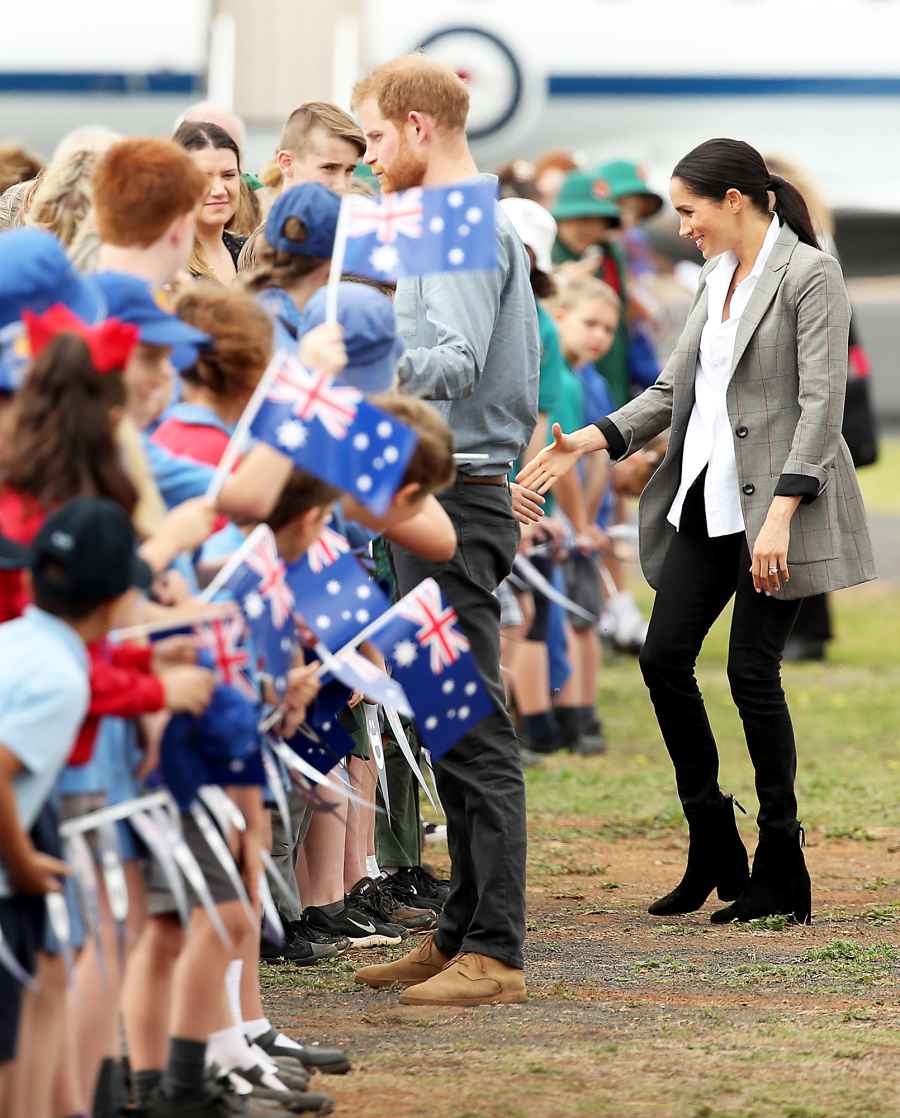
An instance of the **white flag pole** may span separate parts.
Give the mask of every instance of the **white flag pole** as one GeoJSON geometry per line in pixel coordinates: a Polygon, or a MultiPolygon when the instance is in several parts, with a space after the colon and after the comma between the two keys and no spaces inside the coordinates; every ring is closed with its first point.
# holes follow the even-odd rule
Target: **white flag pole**
{"type": "Polygon", "coordinates": [[[228,581],[244,560],[244,556],[255,546],[257,542],[272,532],[266,524],[259,524],[250,534],[243,543],[230,557],[215,577],[199,595],[201,601],[210,601],[228,581]]]}
{"type": "Polygon", "coordinates": [[[337,324],[338,288],[341,279],[346,248],[348,223],[347,216],[347,205],[351,195],[345,195],[342,199],[338,218],[326,292],[326,324],[337,324]]]}
{"type": "Polygon", "coordinates": [[[206,496],[208,500],[215,501],[238,458],[245,450],[250,428],[259,411],[275,377],[289,355],[282,349],[274,354],[256,387],[236,426],[208,488],[206,496]]]}

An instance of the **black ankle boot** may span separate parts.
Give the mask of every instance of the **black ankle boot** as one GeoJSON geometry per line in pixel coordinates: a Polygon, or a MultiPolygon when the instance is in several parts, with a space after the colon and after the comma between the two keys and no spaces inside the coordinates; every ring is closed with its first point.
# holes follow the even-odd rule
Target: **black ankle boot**
{"type": "Polygon", "coordinates": [[[649,906],[648,913],[658,916],[683,914],[700,909],[715,888],[721,900],[731,900],[740,896],[749,879],[748,857],[735,823],[733,797],[723,797],[720,802],[693,811],[689,823],[689,849],[687,865],[683,878],[674,890],[649,906]]]}
{"type": "Polygon", "coordinates": [[[785,915],[800,924],[811,924],[811,884],[802,850],[805,840],[803,830],[800,826],[795,834],[762,832],[754,858],[752,873],[747,887],[734,903],[714,913],[711,918],[712,923],[744,922],[776,915],[785,915]]]}

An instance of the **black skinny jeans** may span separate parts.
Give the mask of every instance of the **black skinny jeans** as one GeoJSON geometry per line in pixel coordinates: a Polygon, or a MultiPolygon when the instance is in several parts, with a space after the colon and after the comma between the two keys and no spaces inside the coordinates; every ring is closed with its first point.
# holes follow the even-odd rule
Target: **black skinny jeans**
{"type": "Polygon", "coordinates": [[[679,529],[667,553],[640,662],[666,746],[674,764],[678,793],[688,820],[702,807],[720,800],[718,751],[694,672],[703,639],[733,594],[735,599],[730,635],[727,672],[733,698],[739,710],[754,771],[760,809],[758,821],[761,830],[793,834],[797,828],[797,807],[794,789],[796,750],[792,723],[781,684],[780,669],[782,654],[800,607],[800,600],[784,601],[755,592],[750,573],[751,560],[744,532],[710,539],[706,530],[703,490],[705,471],[688,493],[679,529]]]}

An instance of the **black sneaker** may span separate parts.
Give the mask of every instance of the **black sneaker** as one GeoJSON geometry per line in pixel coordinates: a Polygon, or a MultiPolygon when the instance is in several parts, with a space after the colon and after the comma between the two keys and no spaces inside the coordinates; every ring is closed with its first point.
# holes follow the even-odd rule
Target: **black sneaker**
{"type": "Polygon", "coordinates": [[[350,942],[351,947],[357,948],[382,945],[398,945],[407,935],[406,928],[382,922],[346,904],[341,911],[331,916],[319,907],[309,906],[304,910],[303,917],[306,926],[334,936],[345,936],[350,942]]]}
{"type": "Polygon", "coordinates": [[[387,878],[381,887],[390,893],[398,902],[418,908],[428,908],[437,913],[441,913],[449,891],[449,883],[437,880],[420,866],[401,868],[387,878]]]}
{"type": "Polygon", "coordinates": [[[423,932],[432,930],[436,927],[437,915],[432,909],[412,906],[398,900],[384,887],[385,879],[376,880],[366,877],[357,882],[346,897],[348,905],[365,913],[378,921],[399,925],[411,931],[423,932]]]}
{"type": "Polygon", "coordinates": [[[265,962],[276,964],[286,963],[301,966],[313,965],[321,961],[336,957],[340,953],[337,944],[312,942],[298,933],[293,927],[287,926],[284,941],[281,947],[262,937],[260,948],[260,959],[265,962]]]}
{"type": "Polygon", "coordinates": [[[312,944],[332,945],[337,948],[338,955],[345,953],[351,946],[349,938],[343,934],[336,933],[332,929],[321,927],[308,921],[305,912],[299,921],[294,921],[285,926],[286,933],[299,937],[312,944]]]}
{"type": "Polygon", "coordinates": [[[450,891],[450,880],[438,878],[423,865],[412,867],[411,871],[420,893],[433,897],[441,903],[445,903],[450,891]]]}
{"type": "Polygon", "coordinates": [[[345,1052],[340,1048],[315,1045],[307,1045],[295,1042],[297,1046],[279,1043],[279,1033],[273,1027],[261,1036],[254,1038],[253,1043],[264,1051],[273,1059],[292,1059],[297,1061],[308,1071],[319,1071],[326,1074],[345,1074],[351,1070],[351,1063],[345,1052]]]}

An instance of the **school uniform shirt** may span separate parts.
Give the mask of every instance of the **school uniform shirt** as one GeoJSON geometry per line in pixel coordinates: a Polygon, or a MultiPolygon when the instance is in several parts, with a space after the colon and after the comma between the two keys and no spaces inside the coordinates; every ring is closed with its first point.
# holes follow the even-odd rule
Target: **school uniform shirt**
{"type": "MultiPolygon", "coordinates": [[[[20,825],[26,831],[30,829],[51,793],[58,774],[69,754],[88,708],[89,694],[87,650],[79,635],[62,620],[34,606],[28,606],[23,617],[0,626],[0,743],[21,761],[23,768],[12,781],[20,825]]],[[[0,898],[11,895],[12,889],[0,856],[0,898]]]]}
{"type": "Polygon", "coordinates": [[[256,294],[256,301],[266,312],[273,321],[275,350],[283,350],[296,355],[300,334],[301,320],[301,312],[290,296],[282,289],[273,286],[256,294]]]}
{"type": "Polygon", "coordinates": [[[719,537],[744,531],[745,525],[741,507],[734,445],[726,398],[731,377],[735,340],[740,321],[780,232],[780,221],[774,216],[750,274],[736,286],[732,296],[728,321],[722,321],[726,296],[739,261],[732,251],[726,252],[707,277],[708,305],[707,321],[702,331],[695,380],[695,398],[685,438],[680,485],[666,519],[678,530],[687,492],[706,466],[704,493],[708,536],[719,537]]]}
{"type": "Polygon", "coordinates": [[[151,438],[153,442],[178,456],[215,467],[219,462],[230,440],[233,428],[225,423],[211,408],[199,404],[179,402],[168,410],[165,418],[153,432],[151,438]]]}
{"type": "Polygon", "coordinates": [[[143,431],[141,442],[150,471],[166,506],[170,509],[194,497],[201,497],[205,495],[215,474],[214,467],[176,455],[152,440],[147,433],[143,431]]]}

